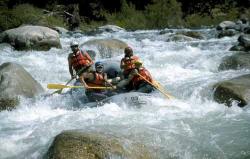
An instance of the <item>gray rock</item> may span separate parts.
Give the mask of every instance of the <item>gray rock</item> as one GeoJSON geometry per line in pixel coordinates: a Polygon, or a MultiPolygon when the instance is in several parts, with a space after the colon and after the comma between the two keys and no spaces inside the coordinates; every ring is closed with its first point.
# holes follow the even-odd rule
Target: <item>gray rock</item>
{"type": "Polygon", "coordinates": [[[22,26],[17,28],[8,30],[0,34],[0,42],[5,42],[11,44],[15,49],[20,50],[48,50],[52,47],[62,48],[61,47],[60,41],[58,32],[47,27],[39,26],[22,26]]]}
{"type": "Polygon", "coordinates": [[[242,34],[244,35],[240,35],[238,39],[239,45],[243,46],[247,51],[250,50],[250,34],[242,34]]]}
{"type": "Polygon", "coordinates": [[[218,34],[218,38],[221,38],[227,36],[228,36],[230,37],[235,35],[240,32],[236,31],[238,30],[232,29],[228,29],[226,30],[221,30],[218,34]]]}
{"type": "Polygon", "coordinates": [[[205,38],[200,32],[194,31],[184,31],[176,33],[179,35],[184,35],[192,38],[199,39],[205,39],[205,38]]]}
{"type": "Polygon", "coordinates": [[[112,33],[114,32],[125,31],[125,29],[118,26],[112,25],[104,25],[106,26],[102,26],[95,29],[91,30],[85,33],[88,35],[93,35],[91,36],[98,34],[100,34],[106,32],[112,33]]]}
{"type": "Polygon", "coordinates": [[[231,56],[225,57],[222,61],[222,62],[219,67],[219,70],[237,69],[240,69],[245,68],[250,69],[250,54],[245,52],[239,52],[241,53],[237,53],[231,56]]]}
{"type": "Polygon", "coordinates": [[[124,48],[128,45],[126,43],[120,40],[116,39],[96,39],[94,40],[90,40],[81,45],[80,48],[86,49],[95,50],[97,51],[99,56],[102,58],[109,58],[123,54],[123,52],[124,48]]]}
{"type": "Polygon", "coordinates": [[[243,46],[237,45],[232,46],[229,50],[230,51],[246,51],[246,50],[243,46]]]}
{"type": "Polygon", "coordinates": [[[215,89],[214,94],[214,100],[220,103],[224,103],[228,106],[231,106],[233,100],[239,101],[238,106],[242,107],[248,104],[250,99],[250,74],[247,75],[244,75],[230,80],[224,81],[219,83],[214,86],[215,89]]]}
{"type": "Polygon", "coordinates": [[[148,159],[152,158],[148,152],[143,145],[137,144],[126,143],[126,147],[123,146],[122,139],[115,136],[101,133],[94,133],[96,132],[89,133],[85,133],[80,131],[74,130],[69,131],[65,131],[60,134],[56,136],[45,157],[43,158],[50,159],[74,159],[72,158],[79,159],[98,159],[115,158],[144,159],[148,159]]]}
{"type": "Polygon", "coordinates": [[[195,40],[195,39],[185,35],[171,34],[173,35],[168,36],[165,41],[170,42],[172,41],[179,42],[191,41],[195,40]]]}
{"type": "Polygon", "coordinates": [[[55,30],[60,34],[67,34],[65,33],[70,32],[66,29],[61,27],[54,27],[51,29],[55,30]]]}
{"type": "Polygon", "coordinates": [[[0,66],[0,110],[11,109],[16,107],[19,102],[19,101],[18,97],[21,96],[31,98],[43,92],[44,91],[41,85],[35,80],[32,77],[23,67],[18,64],[12,63],[5,63],[0,66]]]}
{"type": "Polygon", "coordinates": [[[236,25],[235,22],[229,21],[224,21],[222,22],[218,25],[216,29],[219,30],[233,29],[234,29],[235,25],[236,25]]]}

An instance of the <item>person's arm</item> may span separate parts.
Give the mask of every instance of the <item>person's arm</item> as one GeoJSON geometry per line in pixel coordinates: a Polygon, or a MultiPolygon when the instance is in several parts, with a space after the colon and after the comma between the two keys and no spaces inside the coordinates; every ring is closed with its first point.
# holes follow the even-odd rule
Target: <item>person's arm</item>
{"type": "Polygon", "coordinates": [[[81,74],[79,78],[81,83],[82,83],[82,84],[87,90],[88,87],[87,82],[86,84],[85,79],[89,78],[88,77],[88,73],[85,73],[81,74]]]}
{"type": "Polygon", "coordinates": [[[112,85],[110,80],[108,80],[107,75],[105,72],[104,75],[105,86],[108,85],[114,89],[116,89],[116,87],[112,85]]]}
{"type": "Polygon", "coordinates": [[[85,51],[84,53],[82,50],[83,55],[90,61],[90,65],[92,65],[94,63],[92,59],[89,54],[85,51]]]}
{"type": "Polygon", "coordinates": [[[75,78],[73,73],[72,62],[71,60],[72,54],[69,54],[68,58],[68,62],[69,72],[71,76],[72,79],[75,78]]]}
{"type": "Polygon", "coordinates": [[[120,68],[123,69],[124,69],[125,66],[124,59],[123,57],[120,63],[120,68]]]}

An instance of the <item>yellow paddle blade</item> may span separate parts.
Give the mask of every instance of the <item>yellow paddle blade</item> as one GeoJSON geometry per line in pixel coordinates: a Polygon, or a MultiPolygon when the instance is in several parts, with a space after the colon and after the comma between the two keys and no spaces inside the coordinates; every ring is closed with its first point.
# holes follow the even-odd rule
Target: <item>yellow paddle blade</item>
{"type": "MultiPolygon", "coordinates": [[[[56,89],[71,88],[84,88],[84,86],[69,86],[61,84],[55,84],[49,83],[51,84],[47,84],[47,88],[50,89],[56,89]]],[[[89,87],[86,89],[114,89],[111,87],[89,87]]]]}

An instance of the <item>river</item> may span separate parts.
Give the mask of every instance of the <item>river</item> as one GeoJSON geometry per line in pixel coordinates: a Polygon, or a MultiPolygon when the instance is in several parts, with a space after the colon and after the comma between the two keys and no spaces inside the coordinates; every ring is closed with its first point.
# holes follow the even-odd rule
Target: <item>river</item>
{"type": "MultiPolygon", "coordinates": [[[[131,142],[139,142],[145,145],[156,158],[197,159],[245,159],[250,156],[250,107],[238,108],[235,101],[230,109],[223,104],[216,103],[213,99],[213,85],[217,82],[250,73],[248,69],[218,71],[218,67],[224,57],[233,54],[227,50],[237,41],[237,37],[225,37],[221,39],[215,38],[215,29],[201,29],[197,31],[206,36],[204,40],[183,41],[181,42],[167,41],[159,34],[161,30],[154,30],[122,31],[114,33],[103,33],[96,36],[88,36],[81,34],[61,37],[62,49],[53,48],[48,51],[15,51],[6,46],[0,47],[0,64],[7,62],[14,62],[22,65],[45,89],[47,93],[52,93],[46,87],[48,83],[64,83],[70,79],[67,62],[67,57],[70,50],[69,44],[73,40],[83,43],[91,39],[114,38],[119,39],[127,43],[134,49],[134,53],[140,57],[155,79],[161,83],[164,87],[176,99],[168,100],[159,92],[155,92],[151,100],[153,104],[143,105],[140,109],[132,108],[121,101],[120,104],[112,103],[96,108],[73,109],[75,100],[68,96],[55,95],[48,98],[40,97],[33,99],[22,99],[19,107],[12,111],[0,111],[0,159],[31,159],[42,158],[55,136],[64,130],[79,129],[88,132],[94,131],[112,134],[119,136],[131,142]]],[[[169,35],[180,30],[169,30],[169,35]]],[[[112,58],[120,60],[123,55],[112,58]]]]}

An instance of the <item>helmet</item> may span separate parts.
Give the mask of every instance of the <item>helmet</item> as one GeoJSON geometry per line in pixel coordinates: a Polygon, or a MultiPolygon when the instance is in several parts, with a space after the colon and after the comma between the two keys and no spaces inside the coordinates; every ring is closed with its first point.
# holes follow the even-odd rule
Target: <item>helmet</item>
{"type": "Polygon", "coordinates": [[[95,64],[95,68],[103,68],[104,66],[102,62],[96,62],[95,64]]]}
{"type": "Polygon", "coordinates": [[[138,60],[134,62],[135,66],[138,67],[142,66],[143,64],[143,62],[139,60],[138,60]]]}
{"type": "Polygon", "coordinates": [[[75,46],[79,46],[79,43],[75,41],[72,41],[70,44],[71,47],[75,46]]]}
{"type": "Polygon", "coordinates": [[[127,46],[124,50],[125,56],[129,56],[127,57],[133,56],[133,52],[132,48],[128,46],[128,48],[127,46]]]}

